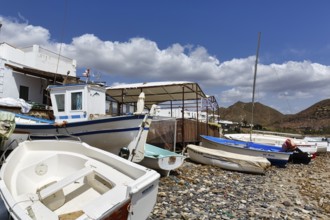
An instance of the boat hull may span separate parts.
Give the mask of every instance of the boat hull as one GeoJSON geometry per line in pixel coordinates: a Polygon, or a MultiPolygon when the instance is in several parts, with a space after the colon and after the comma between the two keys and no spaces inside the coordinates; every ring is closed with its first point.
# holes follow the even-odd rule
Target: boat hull
{"type": "MultiPolygon", "coordinates": [[[[83,141],[93,146],[118,155],[121,151],[122,148],[127,147],[135,141],[142,129],[143,135],[140,137],[139,142],[143,147],[145,144],[149,127],[143,127],[143,122],[145,119],[145,115],[134,115],[130,116],[124,116],[110,117],[78,122],[72,122],[59,125],[58,124],[40,123],[17,123],[13,136],[19,142],[24,141],[29,136],[32,140],[43,139],[68,138],[68,135],[78,137],[83,141]]],[[[144,157],[138,156],[141,158],[136,161],[142,160],[144,157]]],[[[13,144],[12,148],[18,145],[13,144]]],[[[10,139],[7,143],[11,143],[10,139]]],[[[2,148],[8,147],[7,145],[2,148]]]]}
{"type": "Polygon", "coordinates": [[[272,164],[281,167],[285,167],[288,161],[290,156],[293,153],[281,152],[280,153],[280,149],[277,147],[265,145],[258,144],[232,140],[201,135],[202,141],[202,146],[214,149],[218,149],[229,152],[234,153],[247,155],[267,158],[272,164]]]}
{"type": "Polygon", "coordinates": [[[204,164],[217,166],[223,169],[243,172],[259,174],[264,174],[271,164],[266,158],[260,157],[249,156],[232,153],[216,149],[212,149],[194,145],[187,145],[187,151],[190,159],[196,162],[204,164]]]}
{"type": "Polygon", "coordinates": [[[92,147],[86,143],[68,140],[37,140],[22,142],[7,158],[0,171],[0,190],[1,196],[13,219],[43,219],[45,215],[49,219],[57,219],[68,214],[77,215],[84,219],[114,219],[120,213],[127,219],[147,219],[156,202],[160,175],[156,172],[108,152],[92,147]]]}

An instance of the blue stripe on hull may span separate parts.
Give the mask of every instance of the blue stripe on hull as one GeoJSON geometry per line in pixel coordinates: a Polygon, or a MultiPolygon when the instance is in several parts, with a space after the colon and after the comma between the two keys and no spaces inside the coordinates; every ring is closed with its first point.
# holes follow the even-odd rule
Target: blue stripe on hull
{"type": "MultiPolygon", "coordinates": [[[[102,130],[85,132],[73,133],[68,133],[71,135],[81,137],[79,136],[93,135],[102,134],[119,133],[133,131],[139,131],[140,127],[135,127],[137,128],[118,129],[106,130],[102,130]]],[[[64,133],[55,133],[57,134],[52,133],[50,134],[44,133],[45,135],[40,134],[40,135],[31,133],[33,134],[30,135],[31,138],[36,139],[53,139],[56,137],[60,138],[63,137],[68,137],[64,135],[60,135],[64,133]]],[[[149,128],[144,128],[144,130],[149,130],[149,128]]]]}
{"type": "MultiPolygon", "coordinates": [[[[111,122],[119,121],[134,120],[138,119],[142,119],[145,117],[142,115],[139,115],[135,116],[127,116],[119,117],[107,118],[91,120],[87,121],[75,122],[67,123],[65,126],[66,128],[83,126],[90,125],[106,123],[111,122]]],[[[57,127],[53,125],[55,124],[29,124],[17,123],[16,126],[17,129],[53,129],[57,127]]]]}

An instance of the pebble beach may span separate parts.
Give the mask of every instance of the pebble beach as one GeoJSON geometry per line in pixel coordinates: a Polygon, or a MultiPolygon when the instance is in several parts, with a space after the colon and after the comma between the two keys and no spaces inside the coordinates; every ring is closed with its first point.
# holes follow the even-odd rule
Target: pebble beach
{"type": "Polygon", "coordinates": [[[330,219],[330,153],[324,153],[319,155],[308,164],[294,164],[290,163],[284,168],[279,168],[272,165],[264,175],[259,175],[223,170],[217,167],[208,165],[203,165],[190,161],[188,157],[183,165],[176,170],[172,171],[169,176],[160,178],[157,202],[148,220],[171,219],[197,220],[218,219],[330,219]]]}

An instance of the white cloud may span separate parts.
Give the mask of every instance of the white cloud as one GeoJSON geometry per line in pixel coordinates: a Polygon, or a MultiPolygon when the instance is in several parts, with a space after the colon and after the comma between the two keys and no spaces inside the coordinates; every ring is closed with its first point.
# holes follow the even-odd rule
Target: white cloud
{"type": "Polygon", "coordinates": [[[1,17],[0,15],[0,21],[2,25],[0,32],[0,42],[4,42],[3,41],[16,47],[22,47],[29,46],[33,44],[46,45],[47,47],[50,43],[50,34],[48,30],[42,27],[38,26],[29,25],[27,21],[21,22],[17,19],[1,17]]]}
{"type": "MultiPolygon", "coordinates": [[[[30,25],[25,19],[19,20],[10,18],[0,17],[0,21],[3,25],[0,34],[0,41],[4,41],[16,47],[24,47],[37,44],[56,52],[60,51],[63,55],[77,60],[78,67],[95,69],[103,75],[119,76],[131,82],[140,82],[170,80],[176,80],[193,81],[199,83],[206,93],[220,98],[219,102],[220,106],[233,104],[237,101],[251,102],[252,88],[255,59],[254,55],[244,58],[236,58],[228,61],[220,62],[217,57],[208,53],[207,49],[202,46],[184,45],[175,43],[164,49],[160,49],[156,42],[143,38],[131,38],[128,42],[108,41],[102,40],[93,34],[86,34],[74,37],[70,43],[52,42],[50,32],[43,27],[30,25]]],[[[270,106],[278,106],[277,109],[281,109],[281,101],[298,99],[309,100],[313,104],[318,100],[325,99],[330,92],[330,67],[308,61],[299,62],[290,61],[280,64],[258,65],[256,90],[256,100],[270,106]]],[[[118,84],[126,82],[117,82],[118,84]]]]}

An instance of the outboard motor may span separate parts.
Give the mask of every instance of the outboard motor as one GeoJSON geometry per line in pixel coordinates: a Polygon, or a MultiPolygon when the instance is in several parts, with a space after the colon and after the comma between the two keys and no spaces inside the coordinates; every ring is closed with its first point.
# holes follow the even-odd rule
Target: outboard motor
{"type": "Polygon", "coordinates": [[[119,156],[125,159],[128,159],[130,154],[130,152],[128,148],[126,147],[124,147],[120,149],[119,156]]]}

